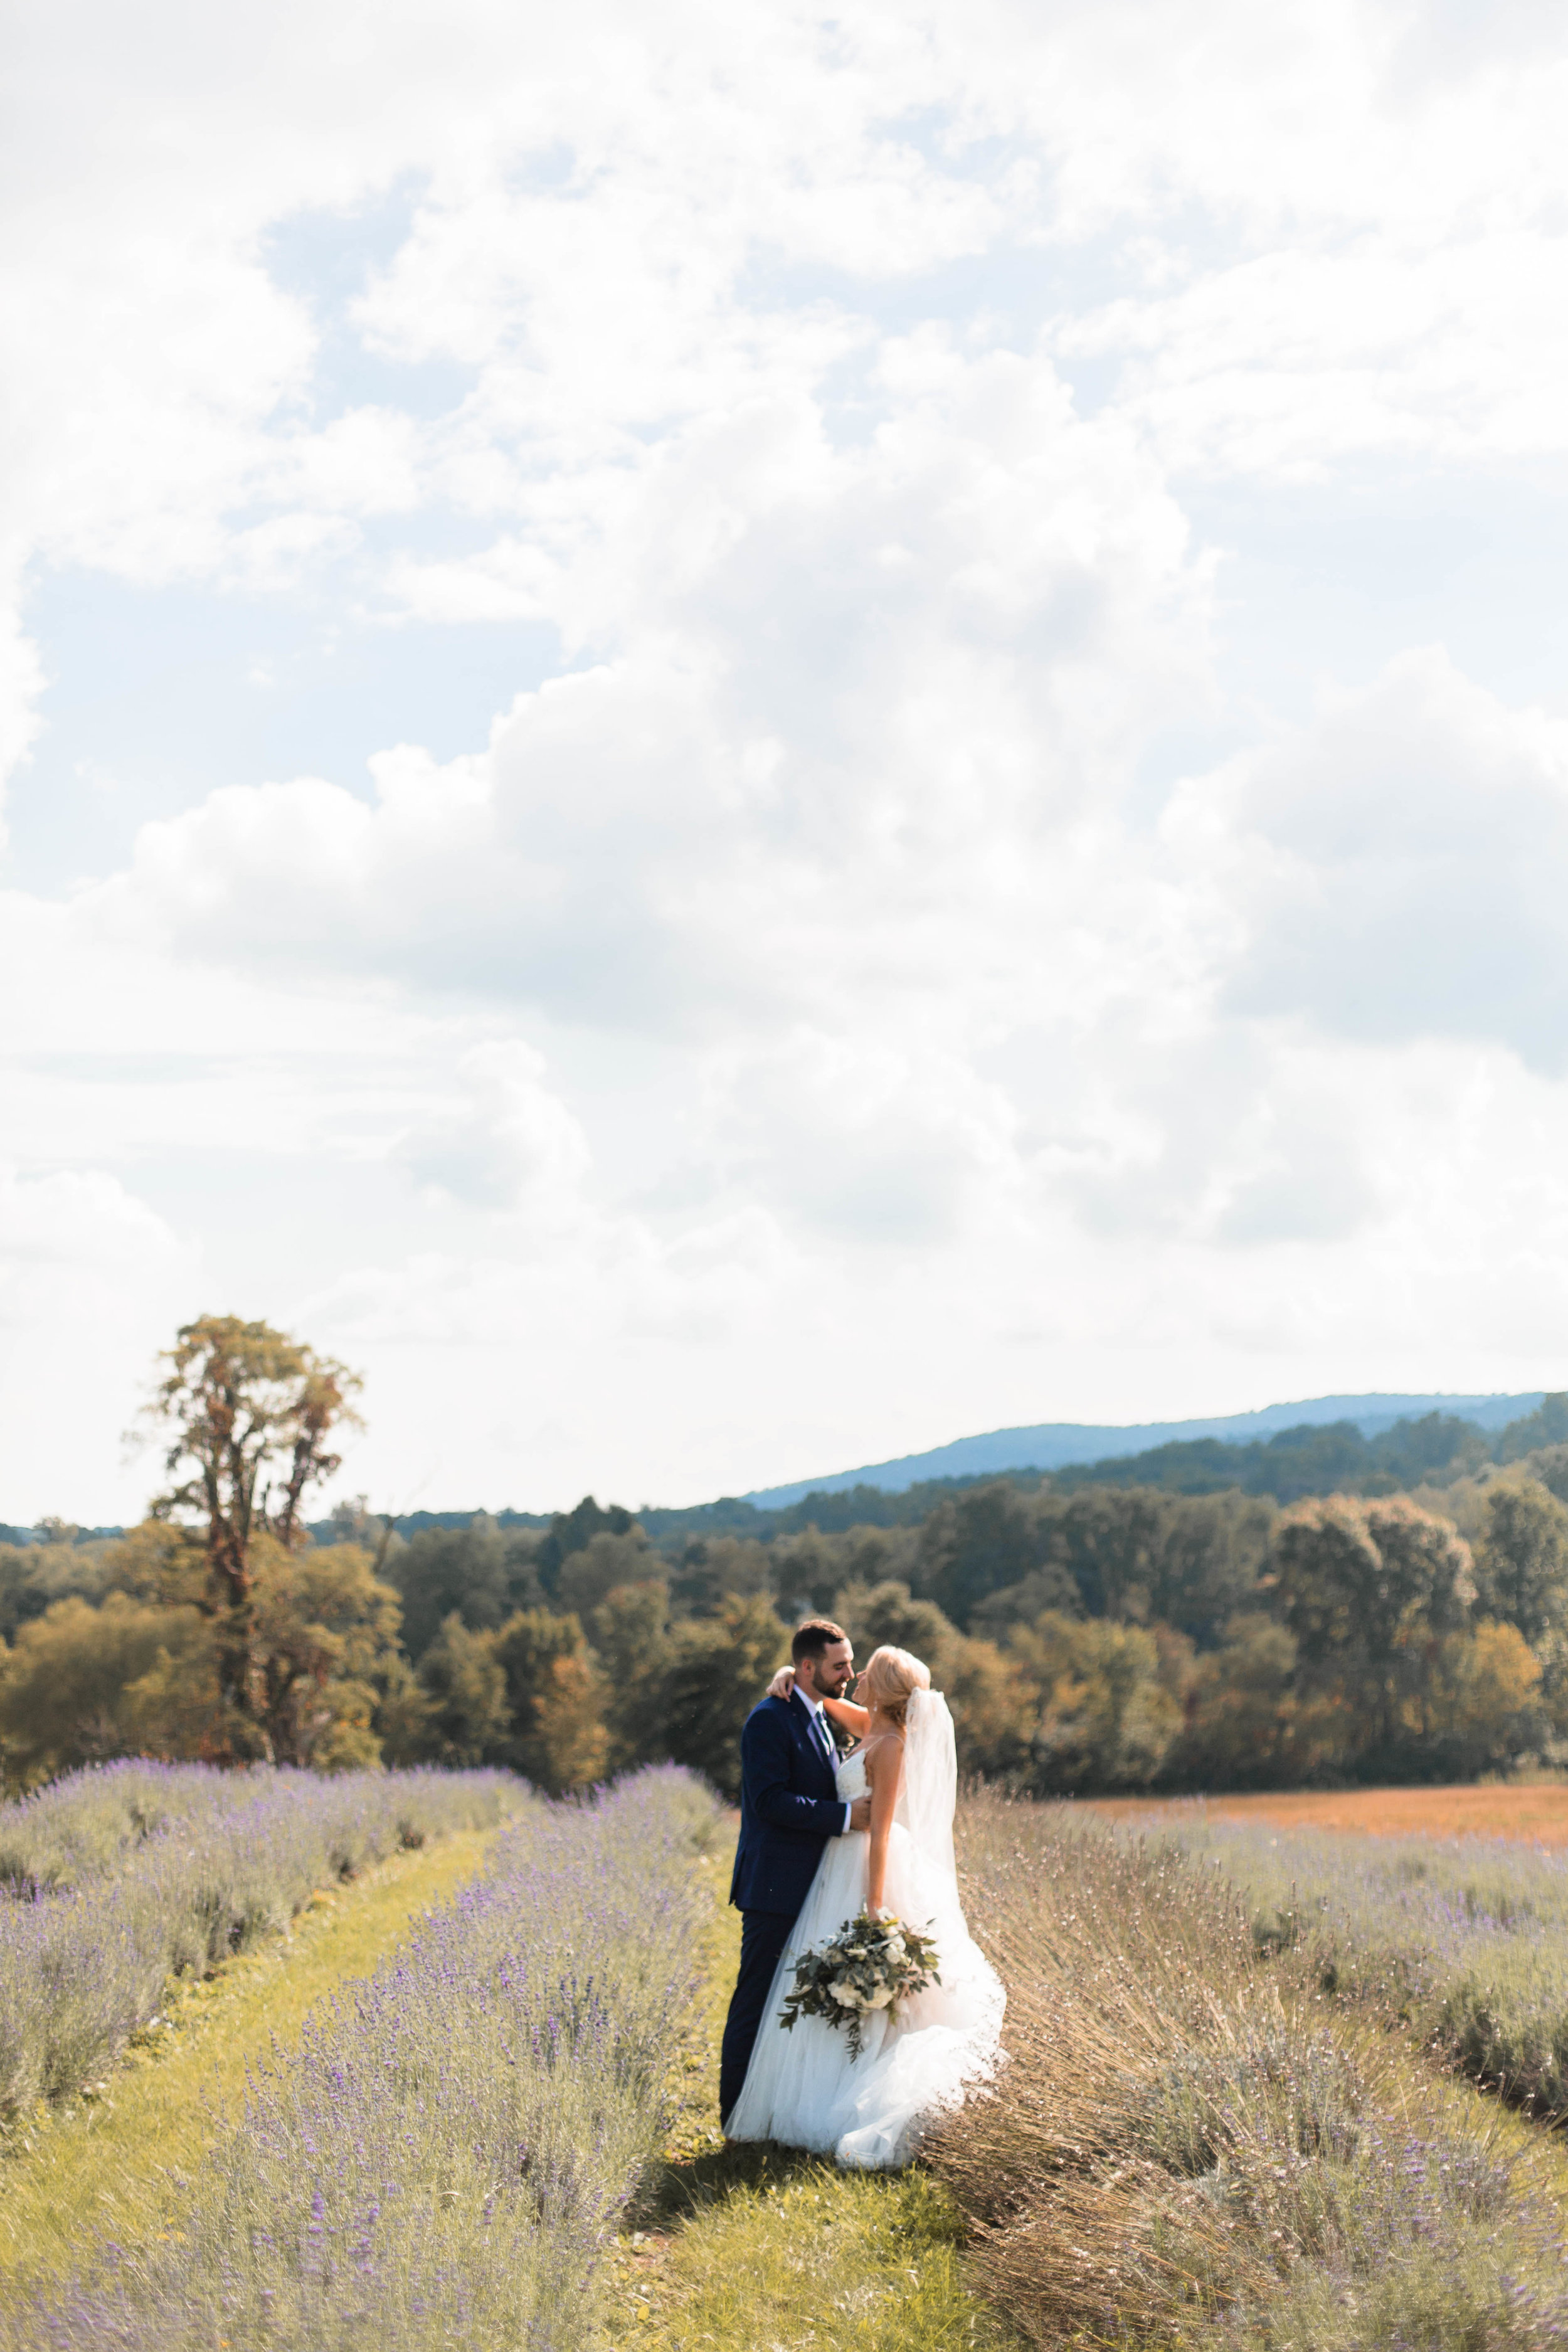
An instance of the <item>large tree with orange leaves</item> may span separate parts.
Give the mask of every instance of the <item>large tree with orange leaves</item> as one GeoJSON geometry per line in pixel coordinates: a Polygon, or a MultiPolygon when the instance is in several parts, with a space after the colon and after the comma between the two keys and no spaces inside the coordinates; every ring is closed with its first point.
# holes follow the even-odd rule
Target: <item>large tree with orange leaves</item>
{"type": "Polygon", "coordinates": [[[359,1375],[264,1323],[208,1315],[183,1327],[160,1362],[166,1368],[147,1412],[165,1444],[165,1468],[175,1484],[153,1505],[154,1517],[196,1523],[204,1536],[206,1564],[205,1606],[216,1620],[219,1687],[226,1713],[255,1730],[257,1748],[266,1752],[266,1694],[257,1650],[255,1544],[265,1534],[292,1552],[307,1541],[300,1508],[306,1490],[336,1472],[341,1459],[329,1444],[335,1430],[359,1423],[352,1400],[362,1385],[359,1375]]]}

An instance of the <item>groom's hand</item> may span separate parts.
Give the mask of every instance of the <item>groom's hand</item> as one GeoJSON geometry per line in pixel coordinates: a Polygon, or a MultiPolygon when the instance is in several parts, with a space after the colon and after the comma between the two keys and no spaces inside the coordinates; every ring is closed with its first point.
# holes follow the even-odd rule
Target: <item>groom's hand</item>
{"type": "Polygon", "coordinates": [[[848,1827],[851,1832],[868,1831],[871,1824],[871,1796],[868,1794],[857,1798],[850,1802],[848,1827]]]}

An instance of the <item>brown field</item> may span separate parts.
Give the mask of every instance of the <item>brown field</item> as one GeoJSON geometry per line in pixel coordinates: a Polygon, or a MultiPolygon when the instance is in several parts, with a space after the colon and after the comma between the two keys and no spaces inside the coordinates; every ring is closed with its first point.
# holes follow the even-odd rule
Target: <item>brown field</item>
{"type": "Polygon", "coordinates": [[[1157,1801],[1135,1798],[1087,1801],[1089,1809],[1110,1818],[1127,1820],[1177,1814],[1201,1802],[1211,1816],[1299,1828],[1319,1828],[1391,1835],[1413,1834],[1500,1837],[1552,1846],[1568,1845],[1568,1784],[1537,1783],[1319,1791],[1286,1791],[1157,1801]]]}

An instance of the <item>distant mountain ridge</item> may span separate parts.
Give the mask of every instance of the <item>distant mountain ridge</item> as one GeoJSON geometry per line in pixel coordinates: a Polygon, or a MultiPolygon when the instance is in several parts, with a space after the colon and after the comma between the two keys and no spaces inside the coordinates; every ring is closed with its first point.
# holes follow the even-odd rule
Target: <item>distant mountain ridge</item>
{"type": "MultiPolygon", "coordinates": [[[[1040,1423],[977,1434],[916,1454],[688,1507],[640,1506],[637,1516],[656,1542],[731,1534],[769,1538],[812,1521],[828,1529],[859,1523],[912,1525],[941,1498],[944,1481],[960,1486],[1012,1473],[1053,1473],[1125,1462],[1135,1465],[1110,1484],[1136,1481],[1196,1495],[1232,1486],[1288,1499],[1300,1493],[1363,1492],[1358,1481],[1371,1467],[1385,1482],[1366,1490],[1384,1493],[1391,1470],[1411,1484],[1428,1473],[1408,1462],[1354,1462],[1355,1442],[1347,1438],[1323,1454],[1321,1439],[1304,1442],[1302,1462],[1278,1460],[1275,1441],[1289,1433],[1352,1423],[1364,1441],[1377,1439],[1401,1423],[1439,1413],[1468,1422],[1490,1438],[1542,1406],[1547,1391],[1511,1394],[1371,1393],[1280,1403],[1237,1414],[1142,1424],[1040,1423]],[[1260,1465],[1229,1455],[1202,1457],[1203,1440],[1228,1447],[1268,1446],[1268,1458],[1260,1465]],[[801,1516],[798,1506],[843,1496],[837,1507],[801,1516]],[[1173,1462],[1158,1453],[1159,1448],[1192,1447],[1196,1457],[1173,1462]],[[877,1506],[876,1495],[910,1497],[907,1503],[877,1506]]],[[[27,1547],[55,1539],[81,1543],[119,1538],[121,1527],[77,1528],[48,1520],[32,1528],[0,1524],[0,1546],[27,1547]]],[[[405,1538],[426,1528],[462,1528],[478,1515],[473,1507],[396,1513],[391,1523],[405,1538]]],[[[560,1514],[493,1507],[487,1513],[502,1528],[550,1528],[560,1514]]],[[[319,1543],[342,1539],[344,1530],[335,1518],[310,1522],[310,1531],[319,1543]]],[[[1558,1397],[1551,1443],[1568,1443],[1568,1409],[1558,1397]]]]}
{"type": "Polygon", "coordinates": [[[960,1439],[927,1452],[748,1493],[742,1499],[759,1508],[785,1508],[810,1495],[840,1492],[859,1485],[898,1493],[924,1481],[1024,1469],[1048,1471],[1138,1454],[1161,1444],[1214,1437],[1242,1444],[1295,1427],[1352,1422],[1369,1438],[1405,1420],[1436,1411],[1469,1420],[1487,1432],[1495,1431],[1542,1405],[1544,1391],[1512,1394],[1340,1395],[1272,1405],[1250,1412],[1159,1423],[1120,1425],[1050,1423],[1006,1429],[960,1439]]]}

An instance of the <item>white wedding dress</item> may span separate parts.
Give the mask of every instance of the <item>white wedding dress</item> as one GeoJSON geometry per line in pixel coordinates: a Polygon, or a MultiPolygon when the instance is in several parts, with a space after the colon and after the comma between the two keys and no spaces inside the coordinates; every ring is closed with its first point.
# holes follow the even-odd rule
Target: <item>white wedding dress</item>
{"type": "MultiPolygon", "coordinates": [[[[890,1835],[883,1904],[936,1943],[941,1982],[900,2004],[894,2023],[880,2011],[864,2016],[862,2055],[852,2060],[847,2032],[805,2016],[787,2032],[780,2025],[784,1996],[794,1986],[795,1957],[822,1944],[864,1907],[868,1894],[868,1833],[854,1832],[830,1839],[777,1969],[742,2093],[726,2127],[731,2139],[775,2142],[832,2155],[844,2167],[890,2169],[910,2160],[925,2120],[961,2105],[965,2086],[994,2074],[1005,1996],[1000,1981],[969,1935],[958,1894],[951,1834],[957,1784],[952,1720],[941,1693],[914,1692],[907,1720],[903,1780],[890,1835]]],[[[837,1767],[837,1793],[848,1801],[867,1791],[866,1764],[858,1751],[837,1767]]]]}

